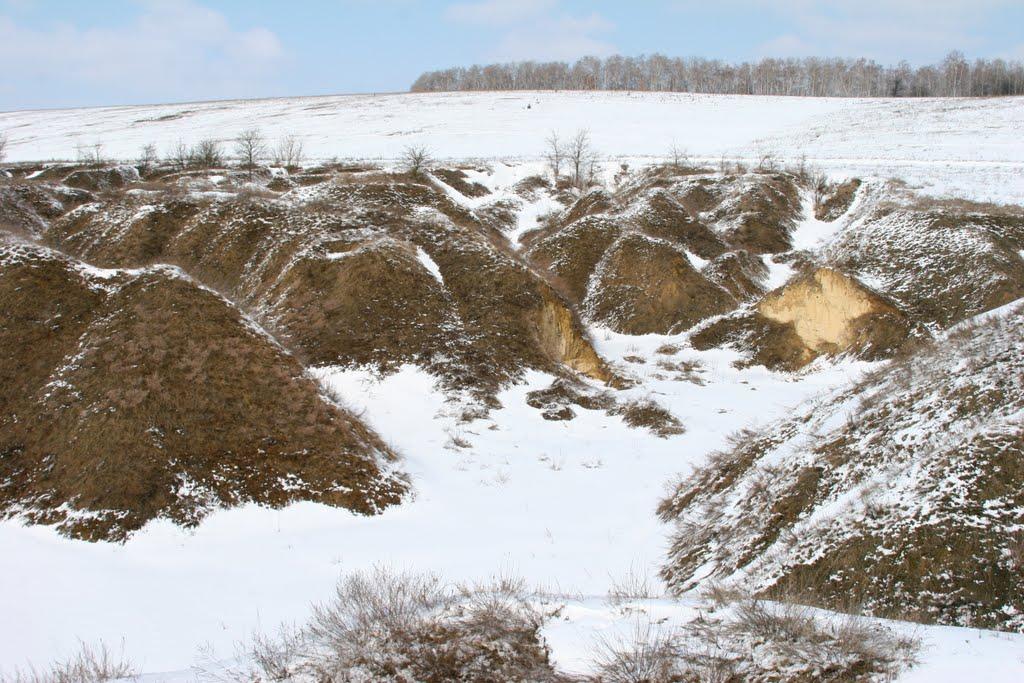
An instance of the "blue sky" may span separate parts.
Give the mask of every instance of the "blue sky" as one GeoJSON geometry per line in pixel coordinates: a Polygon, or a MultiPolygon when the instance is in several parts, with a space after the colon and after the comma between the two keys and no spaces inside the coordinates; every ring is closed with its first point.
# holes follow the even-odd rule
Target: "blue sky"
{"type": "Polygon", "coordinates": [[[705,56],[737,61],[769,56],[865,56],[888,64],[905,58],[913,63],[934,62],[955,47],[970,57],[1024,58],[1024,0],[648,0],[583,2],[578,0],[291,0],[0,0],[0,110],[226,98],[405,90],[421,71],[455,65],[525,59],[572,59],[584,55],[663,53],[670,56],[705,56]]]}

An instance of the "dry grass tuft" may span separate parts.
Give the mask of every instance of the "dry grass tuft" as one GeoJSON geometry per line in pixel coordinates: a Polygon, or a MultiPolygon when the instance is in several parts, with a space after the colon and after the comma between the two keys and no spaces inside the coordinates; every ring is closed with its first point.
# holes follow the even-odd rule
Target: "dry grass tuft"
{"type": "Polygon", "coordinates": [[[82,642],[79,651],[67,659],[53,664],[44,669],[31,668],[26,671],[15,671],[12,675],[1,678],[8,683],[102,683],[119,680],[134,680],[138,675],[138,669],[133,663],[126,659],[123,652],[114,653],[102,642],[97,646],[91,646],[82,642]]]}

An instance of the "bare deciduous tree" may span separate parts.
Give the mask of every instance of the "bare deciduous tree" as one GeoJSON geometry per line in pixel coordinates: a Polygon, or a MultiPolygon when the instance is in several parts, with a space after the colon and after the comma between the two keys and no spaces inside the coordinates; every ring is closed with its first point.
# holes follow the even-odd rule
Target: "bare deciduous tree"
{"type": "Polygon", "coordinates": [[[596,155],[591,145],[589,131],[585,129],[580,129],[569,142],[566,149],[566,155],[572,175],[572,182],[578,189],[585,189],[592,183],[596,164],[596,155]]]}
{"type": "Polygon", "coordinates": [[[290,169],[294,169],[300,167],[304,158],[303,144],[295,135],[289,135],[279,140],[276,147],[273,158],[275,165],[290,169]]]}
{"type": "Polygon", "coordinates": [[[102,142],[96,142],[90,145],[87,145],[80,142],[76,144],[76,158],[79,164],[102,164],[105,160],[103,153],[103,146],[102,142]]]}
{"type": "Polygon", "coordinates": [[[689,157],[688,153],[685,149],[680,147],[674,142],[670,148],[670,155],[672,166],[676,168],[682,168],[688,161],[689,157]]]}
{"type": "Polygon", "coordinates": [[[158,162],[158,156],[157,149],[155,144],[149,143],[142,148],[137,162],[140,173],[144,175],[152,171],[158,162]]]}
{"type": "Polygon", "coordinates": [[[240,161],[241,167],[247,171],[249,181],[252,181],[254,171],[259,167],[260,161],[265,158],[267,151],[266,144],[260,131],[254,128],[243,131],[235,138],[235,151],[240,161]]]}
{"type": "Polygon", "coordinates": [[[671,58],[658,54],[637,58],[615,55],[602,59],[585,57],[571,65],[564,62],[523,62],[454,68],[424,73],[411,86],[412,91],[497,90],[628,90],[736,94],[850,97],[991,96],[1024,94],[1024,62],[1000,59],[968,61],[961,52],[953,51],[939,64],[914,68],[905,62],[890,67],[862,58],[766,58],[756,62],[731,63],[705,58],[671,58]]]}
{"type": "Polygon", "coordinates": [[[561,168],[565,155],[565,151],[557,133],[552,131],[546,140],[546,159],[553,175],[554,183],[557,185],[559,177],[561,173],[561,168]]]}
{"type": "Polygon", "coordinates": [[[813,172],[810,176],[809,183],[811,186],[813,195],[813,207],[816,211],[820,207],[828,190],[828,177],[822,172],[813,172]]]}
{"type": "Polygon", "coordinates": [[[403,159],[406,170],[414,176],[419,176],[433,161],[429,149],[424,145],[406,147],[403,154],[403,159]]]}
{"type": "Polygon", "coordinates": [[[0,133],[0,163],[6,158],[6,152],[8,144],[8,136],[4,133],[0,133]]]}

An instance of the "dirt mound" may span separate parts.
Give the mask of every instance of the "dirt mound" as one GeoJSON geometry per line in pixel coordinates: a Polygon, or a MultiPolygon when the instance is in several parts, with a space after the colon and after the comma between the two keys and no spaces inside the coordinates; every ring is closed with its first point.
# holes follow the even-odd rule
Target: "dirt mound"
{"type": "Polygon", "coordinates": [[[614,195],[604,190],[593,190],[526,240],[528,259],[574,302],[582,302],[588,318],[624,333],[681,331],[763,294],[769,271],[756,253],[789,249],[791,233],[802,210],[796,177],[786,174],[752,174],[725,176],[701,170],[661,166],[626,175],[614,195]]]}
{"type": "Polygon", "coordinates": [[[575,201],[559,218],[561,225],[568,225],[586,216],[608,213],[615,209],[615,201],[611,194],[602,188],[594,188],[575,201]]]}
{"type": "Polygon", "coordinates": [[[765,292],[764,284],[768,275],[768,270],[764,262],[761,258],[746,251],[735,251],[726,253],[715,259],[701,270],[702,274],[710,280],[724,288],[738,300],[747,300],[759,297],[765,292]]]}
{"type": "Polygon", "coordinates": [[[749,354],[749,358],[738,363],[742,366],[760,365],[772,370],[796,371],[815,359],[815,353],[807,347],[796,332],[793,325],[776,322],[749,310],[742,310],[715,320],[695,332],[690,338],[691,345],[698,351],[727,346],[749,354]]]}
{"type": "Polygon", "coordinates": [[[492,394],[507,382],[517,379],[526,367],[558,372],[565,365],[605,381],[610,377],[571,310],[553,289],[508,248],[506,239],[492,222],[457,204],[433,185],[394,174],[336,176],[330,183],[296,189],[277,198],[240,195],[227,199],[191,195],[124,197],[87,211],[71,212],[49,229],[48,242],[91,262],[110,267],[134,267],[151,263],[174,263],[199,280],[232,298],[309,363],[336,365],[374,364],[386,370],[406,362],[417,363],[437,374],[450,387],[492,394]]]}
{"type": "Polygon", "coordinates": [[[645,234],[677,244],[704,259],[712,259],[722,255],[727,249],[726,244],[707,226],[692,217],[685,207],[666,190],[658,189],[651,192],[632,205],[629,213],[633,218],[633,223],[645,234]]]}
{"type": "Polygon", "coordinates": [[[368,428],[322,395],[300,364],[223,299],[168,267],[129,272],[96,272],[41,248],[8,244],[0,249],[0,290],[5,322],[0,327],[0,372],[5,410],[0,417],[0,497],[5,512],[37,522],[58,524],[63,532],[86,539],[121,538],[154,518],[165,517],[184,525],[194,524],[214,508],[252,502],[279,507],[298,500],[319,501],[369,515],[399,501],[407,486],[385,464],[395,456],[368,428]]]}
{"type": "Polygon", "coordinates": [[[466,197],[477,198],[486,196],[490,194],[490,190],[485,186],[477,182],[470,181],[468,175],[462,169],[434,169],[430,173],[466,197]]]}
{"type": "Polygon", "coordinates": [[[112,168],[82,169],[73,171],[63,179],[63,183],[68,186],[93,192],[102,191],[117,188],[121,188],[132,182],[137,182],[141,179],[138,170],[133,166],[117,166],[112,168]]]}
{"type": "Polygon", "coordinates": [[[551,276],[577,305],[585,298],[590,277],[608,249],[622,233],[622,229],[617,221],[604,216],[588,216],[533,242],[526,255],[536,265],[551,276]]]}
{"type": "Polygon", "coordinates": [[[20,182],[0,183],[0,229],[15,232],[24,236],[40,236],[46,229],[50,220],[57,218],[71,208],[92,200],[92,195],[85,191],[44,183],[20,182]]]}
{"type": "Polygon", "coordinates": [[[745,432],[679,486],[661,508],[662,517],[676,525],[665,578],[679,592],[706,578],[735,583],[765,595],[785,594],[796,600],[842,610],[861,608],[876,615],[955,625],[1024,631],[1024,563],[1021,548],[1024,519],[1024,346],[1024,307],[1017,307],[945,334],[913,355],[878,369],[851,388],[830,393],[799,408],[793,416],[757,432],[745,432]]]}
{"type": "Polygon", "coordinates": [[[704,277],[694,266],[686,254],[672,244],[634,232],[619,239],[607,252],[594,273],[585,304],[585,309],[590,319],[627,334],[670,333],[685,330],[704,319],[735,308],[736,301],[726,290],[704,277]]]}
{"type": "Polygon", "coordinates": [[[943,207],[935,209],[883,208],[874,211],[840,234],[823,251],[825,258],[841,270],[852,273],[889,297],[913,319],[933,328],[943,328],[977,314],[1010,302],[1024,295],[1024,216],[966,205],[962,207],[943,207]]]}
{"type": "Polygon", "coordinates": [[[790,235],[802,213],[798,182],[796,178],[787,174],[755,174],[723,178],[714,190],[722,201],[713,209],[708,210],[706,220],[716,226],[723,240],[733,248],[741,248],[758,254],[783,252],[791,249],[790,235]]]}

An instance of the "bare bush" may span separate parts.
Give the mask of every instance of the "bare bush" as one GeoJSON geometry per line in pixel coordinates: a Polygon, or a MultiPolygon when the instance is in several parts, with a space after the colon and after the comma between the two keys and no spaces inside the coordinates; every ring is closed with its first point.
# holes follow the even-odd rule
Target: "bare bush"
{"type": "Polygon", "coordinates": [[[289,135],[279,140],[274,152],[273,159],[275,165],[292,170],[300,167],[304,159],[304,154],[303,143],[295,135],[289,135]]]}
{"type": "Polygon", "coordinates": [[[544,682],[561,680],[550,665],[548,653],[538,633],[544,617],[528,602],[521,582],[504,578],[482,586],[451,587],[431,574],[394,573],[379,569],[372,572],[355,574],[341,580],[332,600],[315,608],[310,624],[301,631],[288,631],[277,639],[257,638],[251,649],[251,658],[257,668],[251,679],[287,680],[297,675],[320,680],[368,680],[397,683],[412,680],[428,683],[457,680],[488,681],[525,680],[544,682]]]}
{"type": "Polygon", "coordinates": [[[95,647],[82,643],[78,652],[68,659],[51,664],[48,668],[40,670],[31,667],[28,671],[17,671],[7,680],[11,683],[96,683],[137,677],[138,671],[134,664],[125,658],[123,652],[115,654],[102,642],[95,647]]]}
{"type": "Polygon", "coordinates": [[[248,179],[252,181],[254,171],[258,168],[261,161],[267,156],[267,146],[259,129],[252,128],[242,132],[235,138],[234,148],[242,169],[247,171],[248,179]]]}
{"type": "Polygon", "coordinates": [[[188,165],[203,169],[223,167],[224,163],[223,153],[219,142],[215,139],[207,138],[200,141],[190,149],[188,157],[188,165]]]}
{"type": "Polygon", "coordinates": [[[679,680],[679,666],[682,661],[680,648],[675,633],[645,620],[637,620],[629,636],[601,636],[597,639],[592,658],[600,683],[668,683],[679,680]]]}
{"type": "Polygon", "coordinates": [[[763,173],[775,172],[778,168],[778,161],[772,151],[764,151],[759,154],[757,170],[763,173]]]}
{"type": "Polygon", "coordinates": [[[623,576],[613,579],[607,594],[607,599],[610,605],[618,605],[631,601],[650,599],[658,597],[659,593],[652,584],[651,576],[640,566],[633,565],[623,576]]]}
{"type": "Polygon", "coordinates": [[[81,164],[93,164],[98,165],[105,162],[105,158],[103,152],[103,145],[100,141],[92,144],[77,143],[75,149],[77,162],[81,164]]]}
{"type": "Polygon", "coordinates": [[[256,669],[247,678],[253,680],[258,678],[257,673],[272,681],[287,681],[300,672],[302,659],[306,656],[309,639],[304,631],[282,625],[276,637],[271,637],[258,633],[253,636],[252,643],[247,653],[256,669]]]}
{"type": "Polygon", "coordinates": [[[144,146],[141,150],[137,163],[140,173],[145,175],[151,172],[156,166],[159,160],[156,145],[151,143],[144,146]]]}
{"type": "Polygon", "coordinates": [[[6,153],[9,141],[9,139],[6,133],[0,133],[0,163],[6,159],[6,153]]]}
{"type": "Polygon", "coordinates": [[[403,160],[406,171],[414,176],[420,176],[433,162],[431,154],[428,148],[424,146],[407,146],[403,153],[403,160]]]}
{"type": "Polygon", "coordinates": [[[187,169],[191,160],[191,153],[186,143],[182,140],[178,140],[168,153],[166,159],[171,165],[179,171],[183,171],[187,169]]]}
{"type": "Polygon", "coordinates": [[[742,680],[789,680],[870,681],[882,676],[890,677],[913,662],[918,645],[916,641],[899,636],[883,626],[869,620],[847,615],[821,614],[810,608],[790,603],[769,603],[747,597],[732,603],[721,617],[701,617],[680,630],[681,655],[689,672],[729,669],[742,680]]]}

